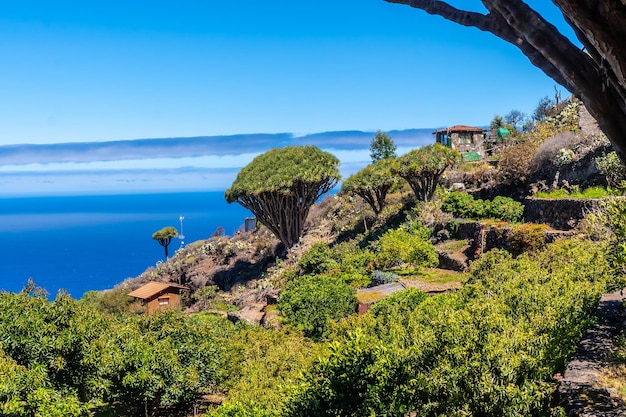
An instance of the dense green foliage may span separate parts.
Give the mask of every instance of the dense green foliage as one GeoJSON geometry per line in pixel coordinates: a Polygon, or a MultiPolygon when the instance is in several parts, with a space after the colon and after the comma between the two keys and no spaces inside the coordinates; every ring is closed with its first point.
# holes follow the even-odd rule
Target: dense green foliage
{"type": "Polygon", "coordinates": [[[339,161],[336,157],[313,146],[289,146],[270,150],[256,158],[240,171],[230,189],[226,190],[225,197],[229,203],[237,202],[252,212],[260,222],[273,232],[287,248],[291,248],[300,239],[309,209],[321,195],[332,189],[340,178],[338,169],[339,161]]]}
{"type": "Polygon", "coordinates": [[[398,300],[406,314],[383,314],[393,303],[391,297],[380,311],[346,322],[335,334],[328,354],[320,358],[293,389],[284,414],[290,416],[312,415],[321,416],[399,416],[415,412],[421,416],[518,416],[539,415],[548,409],[554,385],[552,375],[562,367],[586,327],[592,320],[598,298],[604,289],[607,267],[600,247],[584,242],[560,241],[534,257],[521,256],[514,260],[507,252],[495,250],[488,253],[472,266],[471,283],[456,294],[426,298],[420,297],[410,304],[398,300]]]}
{"type": "Polygon", "coordinates": [[[369,285],[371,281],[370,276],[371,271],[376,255],[372,249],[368,247],[360,247],[354,242],[345,242],[341,244],[335,245],[331,248],[326,243],[318,243],[312,246],[310,250],[301,256],[298,263],[304,274],[321,274],[338,278],[355,287],[364,287],[369,285]]]}
{"type": "Polygon", "coordinates": [[[546,241],[544,233],[549,228],[547,224],[523,223],[512,227],[508,235],[507,239],[509,243],[509,251],[514,255],[518,255],[525,252],[533,253],[545,248],[546,241]]]}
{"type": "Polygon", "coordinates": [[[331,249],[327,243],[319,242],[314,245],[304,254],[298,259],[298,264],[305,274],[318,274],[337,269],[339,267],[339,263],[336,259],[335,252],[331,249]]]}
{"type": "Polygon", "coordinates": [[[385,159],[394,158],[396,157],[396,146],[392,139],[390,138],[388,134],[379,130],[375,136],[372,140],[370,144],[370,156],[373,162],[385,159]]]}
{"type": "Polygon", "coordinates": [[[94,308],[103,313],[114,314],[122,314],[128,312],[131,305],[134,301],[133,297],[128,296],[130,289],[119,288],[116,288],[105,291],[89,291],[84,294],[81,303],[88,303],[94,308]]]}
{"type": "Polygon", "coordinates": [[[471,194],[453,191],[446,195],[442,204],[442,211],[450,213],[457,217],[473,219],[480,219],[487,218],[512,222],[518,222],[522,220],[524,208],[522,204],[508,197],[496,196],[492,201],[479,199],[475,199],[471,194]]]}
{"type": "Polygon", "coordinates": [[[338,278],[323,275],[303,276],[290,283],[281,294],[278,306],[280,310],[292,325],[303,331],[305,335],[315,338],[319,338],[325,334],[328,320],[336,320],[346,316],[356,311],[355,289],[338,278]]]}
{"type": "Polygon", "coordinates": [[[210,391],[218,382],[217,372],[223,357],[224,341],[233,331],[233,326],[225,320],[198,316],[191,317],[173,311],[149,316],[113,316],[96,311],[92,304],[76,301],[62,292],[51,302],[47,300],[46,294],[32,285],[19,294],[0,293],[0,308],[3,313],[0,317],[0,409],[3,415],[20,416],[82,416],[90,413],[105,414],[114,408],[116,415],[141,415],[164,406],[187,406],[200,396],[210,391]]]}
{"type": "Polygon", "coordinates": [[[432,243],[423,236],[400,228],[387,231],[380,238],[377,243],[377,256],[376,263],[378,267],[387,269],[407,263],[417,270],[422,267],[433,267],[438,265],[438,256],[432,243]]]}
{"type": "MultiPolygon", "coordinates": [[[[351,239],[315,244],[282,272],[283,289],[277,306],[266,306],[267,314],[281,312],[282,331],[236,324],[206,313],[189,314],[169,310],[149,316],[132,314],[133,304],[124,289],[88,294],[78,302],[62,292],[52,301],[32,283],[20,294],[0,293],[0,416],[89,416],[186,415],[208,393],[226,400],[206,413],[211,417],[364,416],[553,416],[554,373],[560,372],[592,318],[601,292],[622,286],[626,262],[626,205],[619,199],[608,202],[594,218],[607,237],[596,242],[564,239],[546,246],[543,235],[546,225],[520,224],[505,227],[513,254],[499,250],[488,251],[472,263],[466,284],[456,292],[432,296],[416,289],[401,290],[374,304],[366,315],[356,316],[355,289],[399,278],[396,274],[420,272],[421,268],[437,265],[437,255],[419,209],[400,213],[391,222],[381,223],[351,239]]],[[[502,196],[490,201],[475,200],[465,193],[449,193],[443,204],[459,217],[489,217],[518,222],[522,213],[520,204],[502,196]]],[[[191,297],[206,308],[218,303],[218,287],[208,285],[191,297]]]]}
{"type": "Polygon", "coordinates": [[[460,153],[437,143],[436,144],[422,147],[397,158],[397,161],[393,168],[393,172],[406,180],[414,192],[415,196],[418,201],[431,201],[439,181],[445,170],[461,162],[461,158],[460,153]]]}
{"type": "Polygon", "coordinates": [[[379,159],[351,176],[343,182],[342,191],[350,194],[357,195],[364,199],[372,209],[377,216],[384,208],[387,194],[398,181],[398,178],[392,174],[391,169],[394,162],[390,159],[379,159]]]}
{"type": "Polygon", "coordinates": [[[228,341],[228,355],[222,369],[223,388],[228,391],[228,401],[210,416],[254,416],[275,415],[282,408],[286,395],[287,384],[295,382],[302,370],[308,368],[320,350],[320,345],[315,345],[310,339],[304,338],[301,334],[266,330],[259,327],[244,328],[228,341]]]}
{"type": "Polygon", "coordinates": [[[600,212],[590,216],[595,221],[599,223],[606,228],[608,232],[607,253],[606,255],[609,260],[616,283],[613,289],[622,289],[626,283],[626,201],[622,198],[613,198],[604,202],[600,212]]]}

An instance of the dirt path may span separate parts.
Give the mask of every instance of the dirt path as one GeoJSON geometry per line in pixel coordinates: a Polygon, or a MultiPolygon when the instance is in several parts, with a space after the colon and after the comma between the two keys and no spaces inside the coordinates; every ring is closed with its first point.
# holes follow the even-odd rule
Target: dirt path
{"type": "Polygon", "coordinates": [[[620,292],[602,296],[598,310],[599,321],[592,326],[582,340],[574,357],[567,365],[563,378],[558,388],[562,405],[568,410],[568,416],[601,417],[626,417],[626,405],[607,389],[601,386],[599,382],[599,374],[609,360],[614,341],[616,337],[626,325],[626,315],[622,306],[624,298],[620,292]]]}

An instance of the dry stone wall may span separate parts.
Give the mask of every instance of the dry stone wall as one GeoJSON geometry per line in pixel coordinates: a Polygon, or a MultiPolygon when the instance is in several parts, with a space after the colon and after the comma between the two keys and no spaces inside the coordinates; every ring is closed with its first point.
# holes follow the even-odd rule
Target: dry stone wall
{"type": "Polygon", "coordinates": [[[524,202],[524,220],[527,222],[544,223],[556,229],[563,230],[570,230],[576,227],[586,215],[592,212],[597,211],[601,203],[602,199],[558,199],[532,198],[527,198],[524,202]]]}

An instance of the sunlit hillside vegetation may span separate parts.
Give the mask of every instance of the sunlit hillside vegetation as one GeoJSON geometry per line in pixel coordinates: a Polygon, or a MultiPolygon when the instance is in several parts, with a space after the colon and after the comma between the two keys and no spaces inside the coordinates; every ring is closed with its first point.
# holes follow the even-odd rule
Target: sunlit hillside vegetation
{"type": "MultiPolygon", "coordinates": [[[[52,301],[33,282],[19,294],[0,293],[0,414],[10,416],[410,416],[565,416],[555,399],[556,379],[594,317],[601,294],[623,287],[626,234],[626,208],[621,199],[609,199],[582,227],[550,243],[544,238],[548,225],[523,224],[523,206],[515,194],[480,197],[506,188],[528,189],[528,178],[536,178],[532,162],[556,134],[577,129],[571,114],[576,105],[564,104],[558,112],[516,133],[489,161],[459,165],[460,159],[451,150],[433,146],[395,160],[392,143],[383,140],[376,154],[386,156],[347,182],[345,190],[312,206],[301,237],[292,247],[282,243],[263,226],[231,237],[218,235],[186,246],[167,261],[108,292],[91,292],[78,301],[61,292],[52,301]],[[148,315],[142,305],[126,295],[150,279],[187,285],[182,308],[148,315]],[[486,250],[485,227],[509,231],[506,245],[486,250]],[[359,290],[400,283],[402,289],[385,296],[382,290],[357,297],[359,290]],[[244,312],[255,307],[263,314],[262,325],[246,323],[244,312]],[[441,270],[445,256],[457,262],[459,271],[441,270]],[[462,182],[476,194],[448,189],[450,182],[462,182]],[[357,315],[358,303],[367,304],[368,311],[357,315]],[[461,233],[474,227],[477,232],[469,237],[461,233]],[[277,295],[277,304],[266,301],[277,295]]],[[[569,155],[571,163],[581,156],[567,145],[554,155],[569,155]]],[[[608,194],[619,194],[621,181],[614,179],[608,194]]],[[[577,184],[569,183],[561,192],[573,196],[577,184]]]]}

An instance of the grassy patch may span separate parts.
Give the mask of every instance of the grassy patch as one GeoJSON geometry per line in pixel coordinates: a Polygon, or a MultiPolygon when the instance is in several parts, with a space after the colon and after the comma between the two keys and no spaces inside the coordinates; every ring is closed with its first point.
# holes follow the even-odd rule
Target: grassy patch
{"type": "Polygon", "coordinates": [[[564,189],[560,189],[547,192],[538,192],[535,196],[539,198],[555,199],[572,198],[582,198],[595,199],[618,195],[620,194],[613,190],[602,187],[590,187],[582,191],[573,190],[572,192],[569,192],[564,189]]]}
{"type": "Polygon", "coordinates": [[[441,250],[448,252],[455,252],[460,250],[467,246],[467,240],[448,240],[438,245],[441,250]]]}
{"type": "Polygon", "coordinates": [[[427,284],[445,284],[453,282],[464,282],[466,278],[463,273],[450,270],[446,270],[437,268],[426,268],[416,273],[408,273],[408,271],[393,271],[409,280],[415,280],[427,284]]]}
{"type": "Polygon", "coordinates": [[[361,293],[360,293],[356,295],[357,300],[362,303],[367,303],[374,302],[378,301],[382,299],[386,296],[385,294],[379,291],[369,291],[361,293]]]}
{"type": "Polygon", "coordinates": [[[423,270],[418,276],[421,280],[427,283],[438,284],[443,284],[453,282],[463,282],[465,279],[463,273],[457,272],[455,271],[434,268],[423,270]]]}

